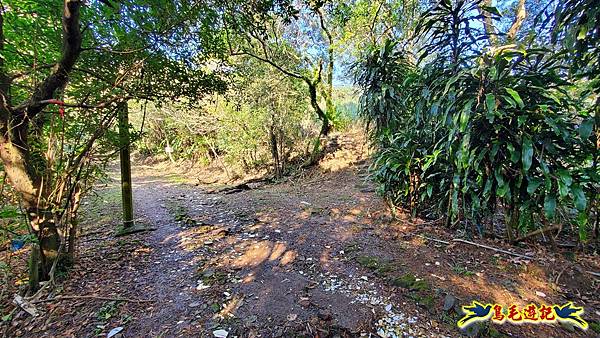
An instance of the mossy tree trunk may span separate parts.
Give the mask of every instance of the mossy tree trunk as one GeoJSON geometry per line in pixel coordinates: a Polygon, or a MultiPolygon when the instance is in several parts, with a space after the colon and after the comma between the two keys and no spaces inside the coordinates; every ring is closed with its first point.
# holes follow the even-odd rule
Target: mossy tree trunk
{"type": "MultiPolygon", "coordinates": [[[[333,36],[325,23],[325,19],[322,8],[318,8],[317,11],[319,18],[321,28],[327,40],[328,46],[327,50],[328,54],[326,76],[324,95],[326,106],[326,115],[330,121],[335,117],[336,111],[335,106],[333,100],[333,84],[334,62],[334,41],[333,36]]],[[[326,132],[324,135],[327,136],[326,132]]]]}
{"type": "MultiPolygon", "coordinates": [[[[23,206],[26,211],[32,233],[36,235],[37,240],[32,251],[30,275],[32,288],[36,288],[39,280],[48,280],[53,263],[58,257],[60,238],[54,212],[49,206],[48,201],[52,188],[44,181],[40,163],[35,164],[31,153],[29,129],[36,121],[40,112],[49,104],[56,91],[65,86],[69,76],[81,52],[81,33],[79,21],[82,0],[63,0],[62,23],[63,32],[62,41],[62,54],[50,74],[33,88],[31,96],[23,102],[13,105],[10,94],[11,78],[7,73],[1,53],[4,49],[3,18],[0,10],[0,155],[6,174],[11,185],[21,198],[23,206]]],[[[43,159],[37,158],[38,162],[43,159]]]]}
{"type": "Polygon", "coordinates": [[[20,195],[32,233],[36,235],[38,242],[39,253],[32,256],[32,265],[39,267],[39,272],[31,276],[44,280],[48,279],[51,268],[58,255],[60,239],[54,213],[47,205],[47,197],[51,190],[43,184],[41,176],[31,166],[27,143],[22,141],[27,138],[25,127],[14,127],[12,133],[18,133],[19,137],[3,137],[0,143],[0,156],[3,160],[4,168],[12,186],[20,195]]]}
{"type": "Polygon", "coordinates": [[[133,200],[132,193],[131,172],[130,149],[129,121],[128,118],[128,107],[127,103],[123,103],[118,109],[119,130],[120,142],[120,158],[121,180],[122,201],[123,215],[123,226],[126,228],[132,227],[134,223],[133,218],[133,200]]]}

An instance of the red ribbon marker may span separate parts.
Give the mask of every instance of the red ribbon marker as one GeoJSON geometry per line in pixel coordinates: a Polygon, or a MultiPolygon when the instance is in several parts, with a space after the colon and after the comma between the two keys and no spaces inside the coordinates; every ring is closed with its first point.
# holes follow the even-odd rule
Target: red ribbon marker
{"type": "Polygon", "coordinates": [[[59,106],[59,114],[62,119],[64,119],[64,115],[65,111],[64,106],[65,103],[63,101],[55,99],[51,99],[43,101],[43,103],[54,104],[55,104],[59,106]]]}

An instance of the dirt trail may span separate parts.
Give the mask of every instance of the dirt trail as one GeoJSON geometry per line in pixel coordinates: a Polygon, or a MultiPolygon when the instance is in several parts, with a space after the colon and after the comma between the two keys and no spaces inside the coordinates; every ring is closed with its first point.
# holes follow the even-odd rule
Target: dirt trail
{"type": "MultiPolygon", "coordinates": [[[[119,188],[116,178],[97,190],[98,195],[87,199],[83,217],[80,258],[57,292],[63,295],[125,298],[129,301],[82,298],[43,303],[49,315],[36,319],[16,317],[14,336],[43,337],[81,337],[106,336],[111,330],[123,328],[117,337],[213,337],[215,331],[224,330],[232,337],[351,337],[375,335],[390,337],[456,337],[459,333],[455,326],[460,306],[473,299],[485,301],[540,301],[539,294],[544,294],[544,301],[570,299],[585,304],[591,316],[598,315],[598,285],[584,279],[573,266],[564,268],[558,278],[572,287],[562,294],[543,284],[557,276],[553,268],[521,263],[480,249],[456,250],[451,246],[428,243],[415,236],[416,229],[438,238],[449,238],[439,227],[417,226],[410,220],[390,224],[390,217],[366,176],[366,164],[354,164],[309,172],[303,177],[232,194],[214,193],[187,183],[189,178],[170,175],[152,168],[139,166],[134,171],[134,194],[137,222],[154,227],[155,231],[114,238],[114,230],[120,219],[119,188]]],[[[469,334],[499,337],[511,336],[587,336],[583,333],[545,325],[506,325],[502,326],[478,326],[469,334]]],[[[591,264],[584,256],[582,264],[591,264]]]]}
{"type": "Polygon", "coordinates": [[[357,240],[364,228],[371,228],[372,213],[382,208],[370,197],[374,189],[364,182],[365,168],[361,166],[321,177],[233,194],[207,194],[194,187],[174,184],[151,177],[136,177],[138,214],[158,230],[147,235],[149,243],[153,243],[153,253],[146,259],[152,263],[140,272],[144,281],[138,284],[134,293],[156,301],[160,305],[146,308],[146,312],[128,327],[124,334],[151,336],[211,335],[213,330],[224,329],[231,335],[252,336],[331,335],[355,336],[372,332],[377,319],[386,313],[399,324],[404,324],[406,333],[426,333],[427,322],[417,323],[418,316],[409,316],[398,310],[392,311],[391,294],[352,262],[359,244],[357,240]]]}
{"type": "MultiPolygon", "coordinates": [[[[381,313],[397,314],[391,309],[390,294],[355,264],[349,264],[359,244],[353,240],[369,225],[370,212],[380,208],[370,197],[374,190],[364,181],[365,167],[361,166],[336,173],[234,194],[210,194],[192,185],[181,184],[152,170],[139,167],[133,179],[137,222],[154,227],[156,231],[115,238],[111,227],[118,223],[118,183],[115,178],[98,191],[98,196],[87,201],[88,208],[81,241],[82,253],[77,266],[66,280],[62,290],[63,295],[92,295],[131,299],[124,302],[95,299],[66,300],[50,305],[50,316],[40,330],[30,321],[30,331],[16,332],[28,336],[92,336],[106,333],[116,327],[123,327],[122,335],[128,337],[212,336],[215,330],[226,330],[232,336],[287,336],[299,334],[329,336],[354,336],[371,332],[381,313]]],[[[419,330],[416,319],[398,311],[396,321],[407,323],[406,332],[419,330]]]]}

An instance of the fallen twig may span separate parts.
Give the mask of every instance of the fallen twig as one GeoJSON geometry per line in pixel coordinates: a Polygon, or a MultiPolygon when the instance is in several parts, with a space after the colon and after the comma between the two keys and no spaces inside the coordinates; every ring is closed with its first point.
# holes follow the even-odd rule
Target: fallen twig
{"type": "Polygon", "coordinates": [[[522,258],[532,260],[536,259],[535,258],[531,256],[523,255],[515,253],[505,250],[477,243],[461,239],[453,239],[454,242],[459,242],[468,244],[495,251],[522,258]]]}
{"type": "Polygon", "coordinates": [[[417,226],[423,226],[432,225],[437,223],[443,220],[443,217],[437,219],[424,222],[416,224],[413,225],[417,226]]]}
{"type": "Polygon", "coordinates": [[[593,275],[591,276],[600,277],[600,273],[590,271],[586,271],[587,273],[593,275]]]}
{"type": "Polygon", "coordinates": [[[135,299],[116,297],[101,296],[87,295],[82,295],[80,296],[59,296],[52,298],[44,299],[31,302],[33,303],[37,303],[57,301],[65,300],[80,299],[94,299],[110,301],[133,302],[141,303],[148,302],[154,302],[154,300],[135,299]]]}
{"type": "Polygon", "coordinates": [[[559,285],[558,284],[558,283],[560,279],[560,278],[566,269],[567,267],[566,265],[559,273],[555,279],[555,284],[559,285]]]}
{"type": "Polygon", "coordinates": [[[560,225],[553,225],[555,226],[544,227],[528,233],[516,239],[515,242],[519,242],[531,237],[537,235],[556,230],[559,230],[563,227],[560,225]]]}
{"type": "MultiPolygon", "coordinates": [[[[530,256],[518,254],[505,250],[493,247],[486,245],[473,242],[462,239],[455,239],[451,240],[454,242],[458,242],[472,245],[490,250],[491,250],[509,255],[526,259],[530,260],[534,260],[535,258],[530,256]]],[[[416,235],[419,237],[432,241],[448,245],[450,244],[450,242],[429,237],[422,235],[416,235]]]]}
{"type": "Polygon", "coordinates": [[[558,242],[557,247],[562,248],[574,248],[578,245],[575,244],[569,243],[559,243],[558,242]]]}
{"type": "Polygon", "coordinates": [[[428,240],[444,244],[449,245],[450,243],[450,242],[433,238],[418,234],[417,236],[428,240]]]}
{"type": "Polygon", "coordinates": [[[227,194],[231,194],[247,190],[251,190],[269,182],[272,181],[272,178],[252,178],[254,179],[249,179],[241,183],[230,186],[227,186],[220,189],[216,189],[205,192],[208,194],[222,193],[227,194]],[[250,184],[258,184],[257,186],[251,187],[250,184]]]}

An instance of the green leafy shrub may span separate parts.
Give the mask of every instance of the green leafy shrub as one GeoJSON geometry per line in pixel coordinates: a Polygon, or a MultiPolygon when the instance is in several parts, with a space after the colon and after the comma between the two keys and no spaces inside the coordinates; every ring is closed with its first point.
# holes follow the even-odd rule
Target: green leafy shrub
{"type": "Polygon", "coordinates": [[[383,195],[394,204],[436,217],[447,216],[448,221],[461,219],[483,231],[482,224],[489,223],[498,211],[506,216],[508,238],[515,239],[515,231],[523,233],[551,223],[573,223],[577,225],[579,239],[583,241],[588,237],[592,202],[597,201],[600,178],[596,162],[593,94],[565,73],[570,61],[560,49],[541,46],[535,43],[484,47],[485,33],[477,31],[475,21],[484,18],[467,16],[479,2],[441,2],[425,14],[417,31],[418,43],[424,46],[421,59],[414,62],[398,44],[388,41],[380,50],[373,50],[361,65],[357,81],[363,90],[361,101],[361,113],[373,127],[372,136],[378,148],[373,167],[375,179],[379,182],[383,195]]]}

